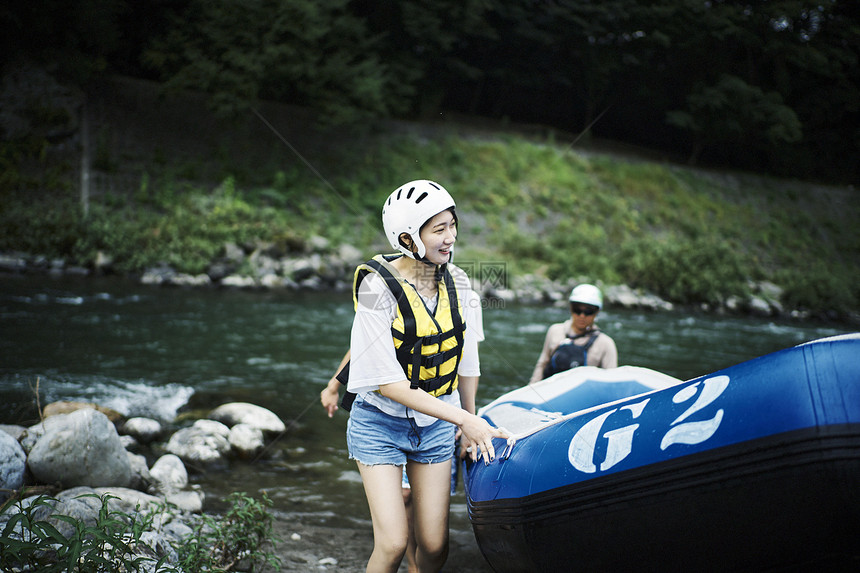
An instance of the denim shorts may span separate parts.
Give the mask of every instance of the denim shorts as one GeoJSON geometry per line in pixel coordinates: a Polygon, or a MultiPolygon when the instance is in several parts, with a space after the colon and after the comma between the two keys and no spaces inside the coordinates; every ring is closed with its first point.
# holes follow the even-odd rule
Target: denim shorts
{"type": "Polygon", "coordinates": [[[403,465],[409,460],[421,463],[440,463],[451,459],[454,455],[455,441],[455,425],[441,419],[428,426],[419,427],[412,418],[399,418],[384,413],[375,407],[358,398],[352,406],[347,425],[347,441],[349,457],[365,465],[403,465]]]}

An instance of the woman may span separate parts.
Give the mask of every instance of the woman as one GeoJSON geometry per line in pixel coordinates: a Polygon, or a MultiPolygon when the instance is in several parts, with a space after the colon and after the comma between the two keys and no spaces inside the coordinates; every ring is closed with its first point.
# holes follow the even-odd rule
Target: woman
{"type": "Polygon", "coordinates": [[[382,210],[383,227],[391,245],[402,254],[376,257],[356,269],[353,292],[356,311],[351,334],[348,392],[355,394],[347,427],[347,440],[350,458],[357,461],[371,513],[374,535],[374,548],[366,569],[370,572],[397,571],[408,545],[409,525],[401,491],[401,468],[405,464],[412,492],[412,517],[416,546],[414,558],[419,571],[439,572],[447,557],[450,478],[457,429],[475,461],[479,455],[487,462],[495,457],[492,438],[507,438],[506,434],[461,407],[460,389],[466,393],[464,402],[473,401],[479,373],[476,328],[469,329],[471,288],[467,275],[450,263],[457,234],[455,203],[445,188],[431,181],[417,179],[392,192],[382,210]]]}

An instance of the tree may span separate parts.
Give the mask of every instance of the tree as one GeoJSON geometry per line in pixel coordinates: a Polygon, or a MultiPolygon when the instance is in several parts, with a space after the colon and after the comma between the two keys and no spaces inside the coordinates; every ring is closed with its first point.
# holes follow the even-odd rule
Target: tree
{"type": "Polygon", "coordinates": [[[715,85],[698,85],[687,98],[687,109],[671,111],[667,115],[667,122],[693,132],[694,144],[689,159],[689,164],[695,164],[703,147],[710,145],[731,144],[753,149],[785,143],[797,143],[802,137],[801,123],[793,110],[783,104],[781,96],[776,92],[765,92],[735,76],[724,74],[715,85]]]}
{"type": "Polygon", "coordinates": [[[463,81],[473,79],[480,73],[467,61],[475,40],[494,34],[485,19],[486,9],[490,3],[485,0],[436,0],[432,2],[421,0],[357,0],[350,3],[354,13],[366,22],[368,31],[378,40],[377,47],[379,55],[386,63],[393,77],[407,99],[409,112],[425,116],[435,114],[448,93],[461,90],[463,81]]]}
{"type": "Polygon", "coordinates": [[[347,12],[348,0],[251,0],[239,3],[228,0],[191,0],[186,9],[175,15],[166,34],[152,43],[144,55],[147,65],[160,71],[169,88],[202,90],[211,94],[213,107],[223,113],[238,113],[253,105],[260,97],[313,107],[318,110],[323,121],[334,124],[345,123],[367,117],[385,116],[398,108],[398,98],[391,95],[403,92],[375,51],[376,43],[367,33],[363,21],[347,12]]]}
{"type": "Polygon", "coordinates": [[[62,0],[35,0],[27,2],[8,3],[14,8],[0,8],[0,23],[4,32],[0,37],[0,64],[0,68],[26,60],[44,67],[58,79],[81,87],[95,75],[106,71],[108,57],[121,45],[117,21],[126,10],[125,3],[120,0],[91,0],[73,3],[62,0]]]}

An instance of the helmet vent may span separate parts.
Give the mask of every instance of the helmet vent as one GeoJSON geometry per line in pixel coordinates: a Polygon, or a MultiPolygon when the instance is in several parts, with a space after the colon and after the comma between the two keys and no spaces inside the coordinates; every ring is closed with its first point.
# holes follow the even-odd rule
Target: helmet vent
{"type": "Polygon", "coordinates": [[[416,200],[415,203],[418,204],[422,202],[428,195],[428,193],[427,192],[423,192],[416,200]]]}
{"type": "Polygon", "coordinates": [[[415,187],[411,187],[409,191],[407,192],[406,199],[411,199],[411,197],[415,189],[415,187]]]}

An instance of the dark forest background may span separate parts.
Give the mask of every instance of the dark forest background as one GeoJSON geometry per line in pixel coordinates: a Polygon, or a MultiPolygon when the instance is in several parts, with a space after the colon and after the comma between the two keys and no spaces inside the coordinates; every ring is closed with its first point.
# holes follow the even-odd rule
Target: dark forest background
{"type": "MultiPolygon", "coordinates": [[[[107,73],[159,81],[168,90],[192,89],[207,92],[211,107],[226,116],[243,113],[263,99],[313,108],[328,126],[367,125],[385,118],[430,119],[446,113],[543,126],[565,137],[594,137],[648,148],[696,165],[740,169],[830,183],[853,183],[860,179],[860,3],[855,0],[653,0],[526,0],[513,2],[498,0],[149,0],[33,0],[0,7],[0,54],[5,90],[27,93],[26,76],[15,75],[24,66],[39,66],[59,82],[87,93],[107,73]]],[[[31,125],[51,124],[50,110],[34,102],[25,102],[31,125]]],[[[5,130],[4,141],[27,137],[5,130]]]]}

